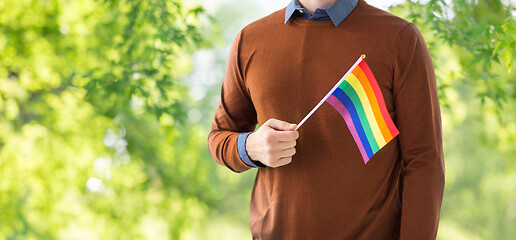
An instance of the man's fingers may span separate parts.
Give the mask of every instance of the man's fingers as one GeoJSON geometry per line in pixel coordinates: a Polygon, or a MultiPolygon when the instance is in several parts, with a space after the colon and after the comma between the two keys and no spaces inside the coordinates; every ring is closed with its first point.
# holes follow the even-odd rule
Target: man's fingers
{"type": "Polygon", "coordinates": [[[272,142],[287,141],[295,141],[299,136],[299,132],[297,131],[273,131],[270,134],[270,138],[272,144],[272,142]]]}
{"type": "Polygon", "coordinates": [[[280,159],[286,157],[292,157],[296,152],[295,148],[291,148],[283,150],[279,153],[279,155],[280,159]]]}
{"type": "Polygon", "coordinates": [[[292,159],[292,157],[285,157],[281,158],[272,165],[271,167],[278,167],[286,165],[290,163],[291,163],[292,159]]]}
{"type": "Polygon", "coordinates": [[[281,149],[279,150],[287,149],[295,147],[297,143],[295,142],[297,141],[280,141],[282,142],[278,142],[275,146],[274,144],[274,149],[281,149]]]}
{"type": "Polygon", "coordinates": [[[272,118],[268,120],[264,125],[266,125],[276,130],[281,131],[290,131],[294,130],[297,126],[296,124],[291,124],[287,122],[272,118]]]}
{"type": "Polygon", "coordinates": [[[298,126],[295,124],[291,124],[287,122],[271,118],[263,125],[270,129],[265,128],[264,134],[262,139],[266,141],[265,148],[268,160],[266,161],[268,166],[273,167],[278,167],[283,166],[288,164],[292,161],[292,157],[295,153],[296,140],[299,136],[299,132],[293,130],[298,126]]]}

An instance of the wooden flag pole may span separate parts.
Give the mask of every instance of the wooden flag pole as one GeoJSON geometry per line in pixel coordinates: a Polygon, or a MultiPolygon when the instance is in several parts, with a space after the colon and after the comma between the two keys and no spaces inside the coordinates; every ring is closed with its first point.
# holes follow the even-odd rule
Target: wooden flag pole
{"type": "Polygon", "coordinates": [[[339,81],[334,86],[326,95],[301,121],[297,126],[295,130],[299,129],[316,110],[317,110],[338,87],[347,77],[366,56],[364,55],[366,54],[362,54],[354,64],[339,81]]]}

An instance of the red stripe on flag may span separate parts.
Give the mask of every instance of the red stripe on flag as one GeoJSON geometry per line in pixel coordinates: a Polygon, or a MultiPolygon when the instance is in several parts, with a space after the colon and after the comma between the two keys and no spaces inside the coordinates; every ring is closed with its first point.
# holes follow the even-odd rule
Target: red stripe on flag
{"type": "Polygon", "coordinates": [[[397,128],[394,124],[390,116],[386,107],[385,101],[382,94],[379,86],[373,74],[365,61],[361,61],[359,64],[360,67],[366,76],[371,85],[374,92],[380,108],[380,110],[382,114],[386,124],[393,138],[399,134],[399,130],[397,128]]]}

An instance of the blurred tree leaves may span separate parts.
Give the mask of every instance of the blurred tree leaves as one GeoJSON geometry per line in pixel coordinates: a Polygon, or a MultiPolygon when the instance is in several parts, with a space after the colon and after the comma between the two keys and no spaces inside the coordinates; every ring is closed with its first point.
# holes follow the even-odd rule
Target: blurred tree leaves
{"type": "Polygon", "coordinates": [[[190,55],[197,48],[210,46],[208,38],[211,19],[201,7],[177,0],[115,0],[111,1],[89,0],[68,1],[49,0],[0,1],[0,113],[0,196],[0,239],[164,239],[179,239],[186,230],[193,228],[220,197],[208,183],[216,181],[216,176],[205,163],[205,155],[197,150],[206,144],[190,136],[192,127],[185,124],[187,95],[188,89],[178,81],[190,71],[190,55]]]}
{"type": "MultiPolygon", "coordinates": [[[[493,100],[499,110],[503,109],[503,103],[509,100],[513,101],[515,96],[514,81],[509,81],[511,72],[516,54],[516,22],[515,17],[516,7],[509,5],[505,5],[499,0],[483,0],[479,1],[463,0],[454,0],[448,4],[443,0],[430,0],[426,4],[408,1],[403,5],[407,14],[406,18],[420,25],[425,24],[430,32],[434,34],[440,41],[454,47],[461,65],[467,68],[464,78],[472,85],[479,98],[484,102],[488,99],[493,100]]],[[[514,74],[511,79],[514,80],[514,74]]]]}
{"type": "Polygon", "coordinates": [[[452,1],[433,0],[424,2],[416,2],[408,1],[389,10],[394,13],[416,23],[424,35],[434,62],[441,103],[444,107],[442,112],[446,169],[446,181],[439,233],[439,239],[515,239],[516,231],[513,227],[516,223],[516,151],[514,147],[516,140],[516,94],[515,90],[516,76],[513,63],[516,50],[514,37],[516,33],[515,8],[498,0],[456,0],[452,1]]]}

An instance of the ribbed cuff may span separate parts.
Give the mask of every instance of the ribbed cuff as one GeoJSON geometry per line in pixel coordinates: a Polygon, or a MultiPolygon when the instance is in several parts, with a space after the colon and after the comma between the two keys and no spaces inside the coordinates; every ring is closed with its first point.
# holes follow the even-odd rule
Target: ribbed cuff
{"type": "Polygon", "coordinates": [[[242,161],[243,162],[247,165],[251,167],[262,168],[267,168],[267,166],[258,161],[254,161],[250,159],[247,153],[246,148],[246,143],[247,137],[253,132],[247,132],[249,133],[244,133],[239,135],[237,141],[237,147],[239,156],[242,161]]]}

